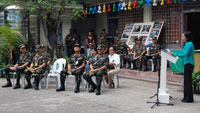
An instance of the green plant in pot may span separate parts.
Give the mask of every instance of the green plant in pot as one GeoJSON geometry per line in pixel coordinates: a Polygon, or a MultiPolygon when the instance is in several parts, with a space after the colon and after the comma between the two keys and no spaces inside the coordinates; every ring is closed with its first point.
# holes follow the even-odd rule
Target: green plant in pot
{"type": "Polygon", "coordinates": [[[194,88],[194,93],[199,94],[200,94],[200,70],[199,72],[193,73],[192,76],[192,81],[194,88]]]}

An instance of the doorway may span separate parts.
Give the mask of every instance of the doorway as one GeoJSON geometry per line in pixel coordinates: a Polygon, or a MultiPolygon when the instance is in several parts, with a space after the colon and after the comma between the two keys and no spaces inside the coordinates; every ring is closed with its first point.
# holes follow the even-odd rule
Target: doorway
{"type": "Polygon", "coordinates": [[[192,42],[193,42],[195,49],[200,49],[200,34],[199,30],[200,20],[200,12],[197,12],[193,13],[187,13],[185,16],[185,31],[191,31],[193,36],[192,42]]]}

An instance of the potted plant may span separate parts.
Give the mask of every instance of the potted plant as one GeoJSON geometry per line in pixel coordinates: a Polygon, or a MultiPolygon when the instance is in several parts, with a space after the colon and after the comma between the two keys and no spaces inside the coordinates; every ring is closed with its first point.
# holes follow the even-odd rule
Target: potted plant
{"type": "Polygon", "coordinates": [[[199,72],[193,73],[192,76],[192,81],[195,95],[196,94],[200,94],[200,70],[199,72]]]}

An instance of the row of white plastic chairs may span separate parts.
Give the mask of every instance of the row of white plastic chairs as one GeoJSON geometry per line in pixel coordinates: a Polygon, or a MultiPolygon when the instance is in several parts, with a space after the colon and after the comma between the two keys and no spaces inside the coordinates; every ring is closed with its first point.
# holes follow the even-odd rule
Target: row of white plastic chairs
{"type": "MultiPolygon", "coordinates": [[[[57,88],[59,88],[61,84],[60,81],[60,74],[62,70],[63,70],[66,65],[66,59],[62,58],[58,59],[53,63],[52,69],[48,72],[48,69],[44,74],[44,82],[46,86],[46,89],[48,89],[48,87],[50,80],[51,77],[55,77],[56,81],[57,88]]],[[[115,75],[114,76],[114,88],[118,88],[119,86],[119,79],[117,74],[115,75]]],[[[74,78],[74,83],[76,86],[76,82],[75,77],[74,75],[68,75],[69,76],[66,76],[65,85],[65,89],[66,91],[67,87],[68,78],[72,77],[70,78],[74,78]]],[[[24,88],[25,84],[25,75],[23,74],[21,74],[22,82],[22,88],[24,88]]],[[[39,89],[41,89],[42,85],[42,80],[40,80],[39,85],[39,89]]],[[[81,82],[83,88],[84,86],[84,81],[83,76],[81,82]]],[[[88,91],[89,85],[90,84],[86,83],[86,91],[88,91]]],[[[93,75],[92,79],[95,83],[96,81],[96,77],[94,76],[93,75]]],[[[102,83],[105,89],[105,82],[103,79],[102,83]]],[[[14,78],[13,80],[13,84],[15,83],[15,79],[14,78]]],[[[13,74],[16,75],[16,73],[13,74]]],[[[15,76],[13,77],[15,78],[15,76]]]]}

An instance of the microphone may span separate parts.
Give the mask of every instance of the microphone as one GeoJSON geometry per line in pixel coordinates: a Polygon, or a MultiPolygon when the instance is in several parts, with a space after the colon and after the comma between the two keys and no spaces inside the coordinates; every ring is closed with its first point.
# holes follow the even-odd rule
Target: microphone
{"type": "Polygon", "coordinates": [[[180,43],[179,42],[178,40],[177,40],[175,41],[169,41],[168,44],[180,43]]]}

